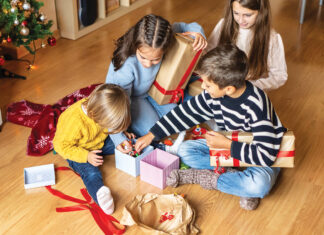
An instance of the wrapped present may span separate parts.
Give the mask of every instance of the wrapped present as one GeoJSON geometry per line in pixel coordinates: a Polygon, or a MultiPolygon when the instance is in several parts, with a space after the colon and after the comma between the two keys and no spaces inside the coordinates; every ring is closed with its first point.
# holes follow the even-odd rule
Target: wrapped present
{"type": "MultiPolygon", "coordinates": [[[[295,137],[292,131],[287,131],[283,136],[279,152],[277,158],[272,167],[285,167],[290,168],[294,167],[295,145],[295,137]]],[[[254,165],[248,164],[231,157],[230,154],[230,150],[216,149],[210,148],[210,165],[218,167],[218,166],[229,167],[243,167],[258,166],[254,165]]],[[[251,143],[253,139],[252,133],[248,132],[222,132],[226,137],[231,139],[234,141],[238,141],[242,142],[251,143]]]]}
{"type": "Polygon", "coordinates": [[[188,91],[189,95],[194,96],[198,95],[198,94],[202,93],[203,89],[201,86],[202,84],[202,80],[200,77],[199,79],[189,84],[188,89],[188,91]]]}
{"type": "Polygon", "coordinates": [[[175,42],[172,46],[168,51],[164,57],[159,71],[156,77],[155,81],[149,91],[149,94],[157,103],[161,105],[169,103],[178,103],[184,95],[183,90],[186,86],[193,71],[201,55],[201,51],[195,52],[192,47],[193,40],[191,37],[185,36],[181,34],[176,34],[175,37],[176,38],[175,42]]]}

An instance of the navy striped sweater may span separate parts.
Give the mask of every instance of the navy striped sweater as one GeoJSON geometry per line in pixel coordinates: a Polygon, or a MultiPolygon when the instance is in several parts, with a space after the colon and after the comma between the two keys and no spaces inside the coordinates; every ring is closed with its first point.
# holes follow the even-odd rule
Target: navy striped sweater
{"type": "Polygon", "coordinates": [[[233,141],[231,147],[231,156],[243,162],[263,166],[271,166],[276,159],[279,150],[283,135],[287,131],[281,123],[267,95],[260,89],[254,86],[250,82],[246,82],[246,89],[240,97],[236,98],[232,98],[228,96],[213,99],[208,92],[204,91],[190,100],[178,106],[163,117],[149,130],[158,138],[162,138],[187,129],[211,119],[214,118],[219,128],[224,131],[237,131],[252,132],[253,136],[253,140],[250,144],[241,142],[233,141]]]}

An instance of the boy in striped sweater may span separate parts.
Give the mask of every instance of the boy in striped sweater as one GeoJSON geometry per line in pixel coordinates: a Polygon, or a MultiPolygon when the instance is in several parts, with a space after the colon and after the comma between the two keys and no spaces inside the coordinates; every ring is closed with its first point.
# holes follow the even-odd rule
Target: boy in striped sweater
{"type": "Polygon", "coordinates": [[[193,168],[188,170],[173,170],[167,180],[167,185],[175,187],[182,184],[199,184],[206,189],[212,189],[239,196],[241,207],[248,210],[256,209],[261,198],[267,195],[274,184],[280,169],[270,167],[274,162],[278,153],[283,135],[286,130],[281,123],[268,97],[264,92],[245,80],[248,70],[247,58],[244,52],[239,49],[234,45],[225,44],[217,47],[203,56],[197,66],[197,71],[203,81],[202,86],[204,90],[201,94],[178,106],[163,117],[151,128],[149,133],[138,140],[135,147],[138,152],[151,143],[154,138],[162,138],[187,129],[213,118],[222,131],[236,131],[253,132],[253,142],[249,144],[230,140],[221,134],[213,131],[208,131],[204,139],[184,141],[179,147],[178,154],[183,162],[193,168]],[[220,175],[210,170],[214,169],[210,165],[209,148],[230,149],[232,157],[244,162],[261,166],[263,167],[248,167],[244,171],[232,170],[220,175]]]}

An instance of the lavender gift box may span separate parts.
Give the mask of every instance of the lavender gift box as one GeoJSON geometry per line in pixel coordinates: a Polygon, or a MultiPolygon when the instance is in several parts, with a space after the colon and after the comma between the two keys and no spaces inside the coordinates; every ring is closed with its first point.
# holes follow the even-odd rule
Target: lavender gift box
{"type": "Polygon", "coordinates": [[[170,173],[174,169],[179,169],[180,162],[179,157],[159,149],[155,149],[140,161],[140,179],[161,189],[164,189],[166,186],[166,179],[170,173]]]}

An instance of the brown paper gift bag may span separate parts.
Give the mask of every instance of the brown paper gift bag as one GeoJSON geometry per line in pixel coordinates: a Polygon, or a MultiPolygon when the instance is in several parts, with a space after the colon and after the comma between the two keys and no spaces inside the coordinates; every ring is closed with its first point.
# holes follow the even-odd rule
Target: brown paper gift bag
{"type": "MultiPolygon", "coordinates": [[[[277,158],[273,165],[270,167],[285,167],[290,168],[294,167],[295,147],[295,137],[292,131],[287,131],[283,136],[281,144],[277,158]]],[[[230,156],[230,150],[223,150],[210,148],[210,165],[218,167],[219,166],[230,167],[248,167],[252,166],[263,167],[261,166],[248,164],[240,161],[231,157],[230,156]]],[[[253,141],[252,133],[246,132],[222,132],[226,137],[235,141],[250,143],[253,141]]]]}
{"type": "Polygon", "coordinates": [[[149,91],[149,94],[158,104],[163,105],[169,103],[178,103],[183,96],[183,90],[186,86],[193,71],[201,55],[201,51],[195,52],[192,47],[193,40],[191,37],[185,36],[181,34],[175,34],[176,41],[168,51],[164,57],[161,66],[154,82],[149,91]]]}
{"type": "Polygon", "coordinates": [[[132,226],[132,230],[136,229],[141,234],[151,234],[162,235],[166,234],[179,235],[196,234],[200,231],[194,226],[195,216],[195,212],[186,201],[184,198],[179,195],[169,194],[161,195],[152,193],[148,193],[143,195],[137,195],[133,200],[126,204],[123,210],[123,216],[120,223],[128,226],[132,226]]]}

